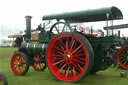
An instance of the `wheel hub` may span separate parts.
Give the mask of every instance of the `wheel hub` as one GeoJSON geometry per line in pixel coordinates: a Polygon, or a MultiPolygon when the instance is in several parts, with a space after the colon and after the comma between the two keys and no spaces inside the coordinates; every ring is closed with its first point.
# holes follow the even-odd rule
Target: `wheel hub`
{"type": "Polygon", "coordinates": [[[22,62],[18,62],[18,66],[21,66],[25,63],[22,62]]]}
{"type": "Polygon", "coordinates": [[[71,56],[69,55],[71,54],[66,54],[65,59],[69,62],[71,56]]]}
{"type": "Polygon", "coordinates": [[[20,62],[16,63],[20,66],[20,62]]]}
{"type": "Polygon", "coordinates": [[[65,56],[65,60],[69,63],[71,60],[71,54],[70,53],[66,53],[65,56]]]}

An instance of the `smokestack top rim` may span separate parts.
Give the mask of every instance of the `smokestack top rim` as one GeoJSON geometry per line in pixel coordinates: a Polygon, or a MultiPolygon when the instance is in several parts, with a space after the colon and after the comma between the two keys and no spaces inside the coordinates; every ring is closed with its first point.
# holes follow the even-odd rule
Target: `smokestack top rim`
{"type": "Polygon", "coordinates": [[[26,18],[32,18],[32,16],[28,15],[26,16],[24,17],[26,18]]]}

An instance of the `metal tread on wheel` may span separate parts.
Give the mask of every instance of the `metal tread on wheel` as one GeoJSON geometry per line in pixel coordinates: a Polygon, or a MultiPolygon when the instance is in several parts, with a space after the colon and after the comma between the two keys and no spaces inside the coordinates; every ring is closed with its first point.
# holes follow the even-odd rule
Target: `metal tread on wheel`
{"type": "Polygon", "coordinates": [[[128,70],[128,46],[123,46],[125,47],[122,47],[119,51],[117,55],[117,59],[120,66],[124,69],[128,70]]]}
{"type": "Polygon", "coordinates": [[[69,32],[71,33],[66,32],[64,33],[62,33],[54,37],[49,43],[46,55],[47,55],[46,59],[48,67],[50,71],[56,79],[61,81],[68,82],[77,82],[84,78],[91,70],[93,66],[94,60],[93,50],[91,45],[87,39],[82,35],[78,33],[74,32],[69,32]]]}

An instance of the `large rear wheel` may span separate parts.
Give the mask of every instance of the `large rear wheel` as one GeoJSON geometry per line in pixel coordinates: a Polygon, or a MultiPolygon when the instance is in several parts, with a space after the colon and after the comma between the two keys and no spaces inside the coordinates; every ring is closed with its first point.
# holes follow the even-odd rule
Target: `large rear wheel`
{"type": "Polygon", "coordinates": [[[77,82],[82,79],[84,78],[84,76],[88,74],[91,70],[93,66],[94,61],[93,50],[91,45],[87,39],[84,36],[74,32],[75,33],[62,33],[53,38],[50,42],[47,51],[47,64],[50,71],[56,79],[66,82],[77,82]]]}

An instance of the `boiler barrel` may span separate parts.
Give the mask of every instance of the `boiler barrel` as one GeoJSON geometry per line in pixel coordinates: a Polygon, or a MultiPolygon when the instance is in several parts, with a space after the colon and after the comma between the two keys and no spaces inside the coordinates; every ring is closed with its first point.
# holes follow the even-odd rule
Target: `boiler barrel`
{"type": "Polygon", "coordinates": [[[40,55],[38,54],[43,55],[45,55],[47,46],[47,43],[31,42],[23,42],[21,45],[21,47],[19,49],[20,52],[23,52],[30,56],[35,55],[40,55]]]}

